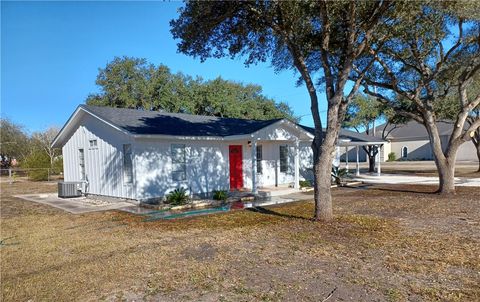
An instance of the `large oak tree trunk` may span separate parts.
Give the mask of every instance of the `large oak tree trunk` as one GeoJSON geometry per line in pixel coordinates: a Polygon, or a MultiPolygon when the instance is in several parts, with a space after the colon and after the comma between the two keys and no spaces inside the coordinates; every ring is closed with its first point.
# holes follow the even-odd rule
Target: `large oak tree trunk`
{"type": "Polygon", "coordinates": [[[455,184],[454,180],[455,166],[455,159],[453,159],[453,163],[448,158],[444,158],[437,161],[436,160],[439,177],[439,187],[437,192],[443,194],[450,194],[455,193],[455,184]]]}
{"type": "Polygon", "coordinates": [[[456,158],[459,145],[458,143],[450,144],[445,152],[442,147],[441,140],[439,134],[438,129],[434,120],[432,116],[428,116],[424,119],[426,120],[425,126],[429,135],[430,143],[431,144],[435,162],[439,176],[439,187],[437,192],[443,194],[450,194],[455,193],[455,183],[454,181],[455,165],[456,158]]]}
{"type": "Polygon", "coordinates": [[[326,221],[333,219],[333,215],[331,191],[331,174],[333,155],[333,151],[335,142],[335,138],[331,134],[327,134],[324,139],[323,144],[318,144],[315,140],[312,146],[314,153],[314,179],[315,183],[314,188],[315,210],[315,219],[326,221]]]}

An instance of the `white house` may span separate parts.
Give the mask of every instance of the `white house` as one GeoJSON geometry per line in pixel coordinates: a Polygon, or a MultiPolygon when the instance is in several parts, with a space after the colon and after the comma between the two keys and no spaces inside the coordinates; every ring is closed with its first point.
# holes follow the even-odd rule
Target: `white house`
{"type": "MultiPolygon", "coordinates": [[[[54,147],[62,148],[63,153],[65,181],[79,181],[85,183],[85,193],[123,198],[139,201],[160,198],[179,187],[185,188],[193,195],[205,196],[215,190],[246,190],[256,193],[259,189],[285,185],[299,186],[299,179],[312,178],[312,152],[310,147],[313,137],[312,133],[313,129],[293,123],[285,119],[278,119],[263,121],[214,117],[149,111],[80,105],[75,111],[52,143],[54,147]]],[[[339,137],[339,145],[358,146],[368,144],[384,144],[383,140],[344,130],[339,137]]]]}

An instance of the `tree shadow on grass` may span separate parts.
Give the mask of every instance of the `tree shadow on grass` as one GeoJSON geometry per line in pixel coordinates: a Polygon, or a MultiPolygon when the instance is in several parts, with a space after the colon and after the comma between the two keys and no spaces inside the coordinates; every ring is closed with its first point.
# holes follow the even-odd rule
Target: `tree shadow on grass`
{"type": "Polygon", "coordinates": [[[386,187],[384,186],[380,186],[372,185],[367,189],[370,189],[389,192],[409,193],[422,194],[438,194],[437,189],[427,188],[423,188],[413,185],[394,185],[386,187]]]}
{"type": "Polygon", "coordinates": [[[267,215],[271,215],[280,217],[297,219],[309,221],[311,221],[314,219],[312,218],[307,218],[305,217],[288,214],[284,214],[262,207],[255,207],[253,208],[249,208],[246,210],[253,212],[267,215]]]}

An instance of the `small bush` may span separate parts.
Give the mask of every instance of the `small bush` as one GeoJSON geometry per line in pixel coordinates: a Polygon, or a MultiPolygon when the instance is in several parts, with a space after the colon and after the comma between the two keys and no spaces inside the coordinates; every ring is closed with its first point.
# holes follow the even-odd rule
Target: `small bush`
{"type": "Polygon", "coordinates": [[[338,184],[336,185],[340,185],[348,175],[348,174],[347,170],[343,168],[341,169],[337,167],[332,167],[331,175],[332,179],[332,182],[338,184]]]}
{"type": "Polygon", "coordinates": [[[308,180],[301,180],[300,179],[299,184],[301,188],[308,187],[312,187],[312,185],[310,181],[308,180]]]}
{"type": "Polygon", "coordinates": [[[390,152],[388,155],[388,160],[387,160],[388,162],[395,161],[396,159],[396,154],[394,152],[390,152]]]}
{"type": "Polygon", "coordinates": [[[189,197],[185,189],[183,188],[178,188],[180,189],[176,189],[168,194],[166,197],[166,199],[165,203],[173,205],[182,205],[188,203],[189,199],[189,197]]]}
{"type": "Polygon", "coordinates": [[[220,200],[225,201],[227,199],[228,195],[226,191],[220,190],[217,190],[213,191],[213,199],[216,200],[220,200]]]}
{"type": "Polygon", "coordinates": [[[48,180],[48,176],[49,174],[48,170],[50,167],[50,159],[46,153],[39,149],[31,152],[24,160],[22,164],[22,168],[33,169],[28,171],[28,176],[30,180],[37,181],[44,181],[48,180]]]}

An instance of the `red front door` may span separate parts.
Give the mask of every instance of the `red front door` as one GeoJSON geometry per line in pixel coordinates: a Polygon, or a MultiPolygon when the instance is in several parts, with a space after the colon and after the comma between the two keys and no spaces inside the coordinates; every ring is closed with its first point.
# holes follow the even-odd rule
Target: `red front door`
{"type": "Polygon", "coordinates": [[[230,190],[241,189],[243,186],[243,166],[242,145],[229,145],[229,153],[230,175],[230,190]]]}

